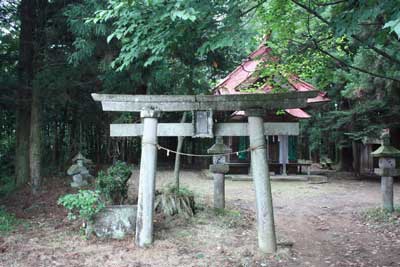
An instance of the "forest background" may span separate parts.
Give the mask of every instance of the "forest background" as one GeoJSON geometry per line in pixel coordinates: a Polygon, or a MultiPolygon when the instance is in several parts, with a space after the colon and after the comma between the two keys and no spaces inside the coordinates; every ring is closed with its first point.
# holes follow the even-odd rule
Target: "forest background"
{"type": "MultiPolygon", "coordinates": [[[[91,99],[90,93],[156,94],[208,94],[217,81],[231,71],[268,35],[267,42],[277,60],[270,64],[264,71],[269,77],[285,77],[290,73],[295,73],[329,95],[331,102],[311,111],[312,118],[301,123],[300,153],[303,158],[310,157],[316,161],[325,156],[337,162],[339,168],[359,172],[358,152],[363,138],[377,137],[384,127],[398,132],[400,121],[400,1],[356,0],[213,0],[209,1],[187,0],[119,0],[100,1],[92,0],[2,0],[0,4],[0,195],[8,194],[15,188],[29,183],[34,193],[39,191],[44,177],[62,176],[72,157],[80,150],[98,165],[109,164],[118,159],[137,163],[140,147],[138,138],[110,139],[108,127],[111,122],[134,122],[140,119],[134,115],[106,113],[91,99]],[[345,150],[350,152],[351,157],[343,158],[345,150]]],[[[203,152],[209,147],[204,141],[185,139],[184,150],[195,153],[203,152]]],[[[171,114],[164,117],[165,121],[179,121],[181,114],[171,114]]],[[[398,147],[400,140],[392,140],[398,147]]]]}

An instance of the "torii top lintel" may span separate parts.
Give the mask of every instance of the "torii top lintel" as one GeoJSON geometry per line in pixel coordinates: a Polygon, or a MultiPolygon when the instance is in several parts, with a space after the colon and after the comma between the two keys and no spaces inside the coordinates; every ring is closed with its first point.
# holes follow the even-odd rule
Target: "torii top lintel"
{"type": "Polygon", "coordinates": [[[307,91],[305,92],[292,92],[269,94],[254,94],[220,95],[131,95],[109,94],[92,94],[92,98],[96,101],[100,101],[104,111],[122,111],[139,112],[147,109],[151,109],[168,112],[171,111],[198,111],[203,110],[226,111],[258,109],[269,110],[278,109],[299,108],[307,106],[307,99],[318,95],[318,91],[307,91]]]}

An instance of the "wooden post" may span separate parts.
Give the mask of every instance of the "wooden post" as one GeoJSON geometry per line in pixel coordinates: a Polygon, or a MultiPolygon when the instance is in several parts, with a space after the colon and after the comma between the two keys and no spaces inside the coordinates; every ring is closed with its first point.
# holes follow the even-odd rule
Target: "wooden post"
{"type": "Polygon", "coordinates": [[[282,165],[282,175],[287,175],[287,165],[286,165],[288,162],[288,135],[280,135],[279,138],[279,161],[282,165]]]}
{"type": "Polygon", "coordinates": [[[276,253],[276,240],[274,220],[272,198],[271,187],[266,152],[266,144],[264,135],[263,118],[263,112],[258,110],[248,111],[248,130],[250,138],[251,156],[251,163],[252,173],[256,195],[257,224],[258,232],[258,242],[260,250],[265,253],[276,253]]]}
{"type": "Polygon", "coordinates": [[[141,112],[141,118],[143,118],[143,128],[142,147],[140,169],[139,184],[138,201],[135,240],[136,245],[140,247],[145,247],[152,244],[153,240],[153,219],[155,195],[155,182],[157,159],[157,127],[159,112],[155,110],[145,110],[141,112]]]}

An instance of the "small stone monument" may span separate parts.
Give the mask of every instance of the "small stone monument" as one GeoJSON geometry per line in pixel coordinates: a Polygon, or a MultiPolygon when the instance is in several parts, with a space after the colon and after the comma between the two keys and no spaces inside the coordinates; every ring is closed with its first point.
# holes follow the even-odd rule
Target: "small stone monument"
{"type": "Polygon", "coordinates": [[[390,136],[388,132],[385,132],[382,136],[383,143],[378,149],[371,153],[373,157],[379,157],[379,168],[375,168],[375,173],[381,177],[381,187],[383,204],[383,208],[392,213],[394,209],[393,200],[393,176],[400,176],[400,169],[396,169],[396,158],[400,156],[400,150],[397,149],[390,145],[390,136]]]}
{"type": "Polygon", "coordinates": [[[137,205],[113,205],[106,207],[97,214],[95,216],[92,222],[89,222],[87,230],[87,235],[94,232],[97,237],[104,238],[122,239],[128,234],[133,234],[135,231],[136,221],[137,205]]]}
{"type": "Polygon", "coordinates": [[[68,175],[72,176],[73,181],[71,183],[71,187],[78,188],[85,186],[88,184],[87,179],[92,178],[88,170],[84,165],[84,162],[88,160],[79,152],[71,161],[76,162],[76,163],[71,166],[67,171],[68,175]]]}

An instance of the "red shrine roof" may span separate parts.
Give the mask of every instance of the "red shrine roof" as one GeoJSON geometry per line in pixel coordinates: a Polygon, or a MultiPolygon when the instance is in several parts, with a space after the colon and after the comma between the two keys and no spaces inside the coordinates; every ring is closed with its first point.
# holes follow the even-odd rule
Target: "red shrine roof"
{"type": "MultiPolygon", "coordinates": [[[[262,63],[272,59],[268,55],[272,50],[263,43],[259,48],[252,53],[232,72],[219,82],[213,90],[214,94],[218,95],[231,94],[246,94],[250,93],[241,91],[257,81],[259,77],[256,72],[258,66],[262,63]]],[[[288,79],[288,87],[290,91],[306,91],[317,90],[314,86],[302,80],[295,75],[288,79]]],[[[297,118],[310,118],[311,116],[301,109],[298,108],[294,109],[285,109],[285,112],[297,118]]],[[[307,102],[311,104],[314,103],[330,101],[325,92],[320,92],[318,96],[314,98],[309,98],[307,102]]],[[[273,89],[271,85],[266,84],[255,93],[268,93],[273,89]]],[[[244,115],[239,110],[234,115],[244,115]]]]}

